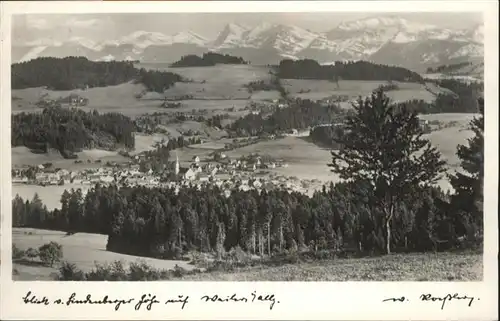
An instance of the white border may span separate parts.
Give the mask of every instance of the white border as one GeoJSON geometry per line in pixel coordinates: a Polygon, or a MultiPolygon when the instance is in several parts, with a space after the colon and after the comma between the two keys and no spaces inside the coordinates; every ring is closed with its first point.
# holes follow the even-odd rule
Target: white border
{"type": "Polygon", "coordinates": [[[336,319],[349,320],[372,319],[396,320],[407,319],[430,320],[453,319],[496,320],[498,294],[497,285],[498,223],[497,219],[498,159],[498,1],[456,1],[356,1],[346,2],[315,1],[287,2],[280,1],[232,2],[201,1],[173,2],[0,2],[1,38],[1,89],[0,144],[1,184],[0,188],[2,221],[1,228],[1,319],[201,319],[206,320],[235,319],[284,319],[291,320],[336,319]],[[485,135],[486,139],[485,182],[485,241],[483,282],[279,282],[144,282],[103,283],[99,282],[12,282],[11,277],[11,203],[10,102],[10,71],[11,15],[18,13],[86,13],[163,12],[337,12],[387,12],[388,8],[392,12],[483,12],[485,23],[485,135]],[[77,306],[51,305],[47,307],[23,304],[20,298],[30,291],[54,298],[60,296],[64,297],[75,291],[82,295],[90,292],[94,296],[110,295],[114,297],[126,294],[137,296],[147,293],[154,293],[164,299],[186,293],[192,299],[183,311],[176,306],[155,305],[151,311],[134,311],[133,306],[124,306],[116,313],[111,306],[77,306]],[[261,293],[274,293],[280,302],[271,310],[265,304],[203,304],[195,299],[206,293],[212,293],[216,290],[220,294],[233,294],[248,295],[255,290],[261,293]],[[440,304],[421,303],[416,300],[423,291],[437,295],[456,292],[481,298],[470,307],[463,303],[449,302],[444,310],[440,310],[440,304]],[[405,295],[412,302],[388,304],[380,303],[383,298],[405,295]]]}

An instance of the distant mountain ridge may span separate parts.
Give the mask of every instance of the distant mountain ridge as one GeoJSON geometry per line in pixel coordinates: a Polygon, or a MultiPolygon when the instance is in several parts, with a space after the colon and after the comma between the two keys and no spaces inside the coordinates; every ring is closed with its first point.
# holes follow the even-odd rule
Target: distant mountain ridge
{"type": "Polygon", "coordinates": [[[84,56],[92,60],[140,60],[144,62],[173,62],[188,54],[199,55],[209,51],[238,56],[254,64],[275,64],[284,58],[297,59],[309,58],[325,63],[341,60],[365,60],[377,63],[398,65],[417,71],[422,71],[429,67],[466,61],[482,61],[484,54],[484,32],[482,24],[467,30],[446,29],[419,23],[396,17],[375,17],[340,23],[337,27],[320,33],[290,25],[263,23],[254,27],[231,23],[223,28],[215,39],[208,39],[191,31],[185,31],[170,35],[159,32],[137,31],[115,40],[99,43],[80,37],[73,37],[64,42],[55,42],[49,39],[41,39],[34,42],[12,46],[12,62],[24,61],[43,56],[63,57],[71,55],[84,56]]]}

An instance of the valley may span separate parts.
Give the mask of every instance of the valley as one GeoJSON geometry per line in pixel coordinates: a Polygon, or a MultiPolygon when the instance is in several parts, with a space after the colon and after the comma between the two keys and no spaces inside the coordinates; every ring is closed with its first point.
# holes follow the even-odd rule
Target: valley
{"type": "MultiPolygon", "coordinates": [[[[90,273],[97,264],[109,264],[121,260],[126,267],[139,258],[156,270],[183,270],[179,277],[190,281],[199,277],[220,280],[234,279],[222,270],[199,274],[201,270],[231,261],[231,254],[242,250],[249,255],[260,264],[282,254],[296,251],[318,255],[338,242],[341,225],[316,227],[314,220],[340,221],[334,210],[336,198],[327,193],[344,193],[339,175],[332,172],[328,166],[332,159],[331,149],[319,144],[311,138],[310,132],[317,126],[337,124],[353,113],[356,100],[370,98],[373,92],[383,88],[391,103],[404,104],[418,111],[420,122],[426,126],[424,135],[442,156],[445,170],[449,175],[461,170],[456,146],[466,144],[474,134],[469,128],[470,122],[480,115],[455,103],[463,98],[473,101],[477,84],[469,85],[439,82],[403,68],[363,63],[340,63],[335,67],[315,66],[323,73],[319,78],[304,77],[306,60],[293,62],[292,69],[286,69],[287,59],[279,65],[225,64],[173,67],[169,64],[136,62],[133,67],[149,77],[146,84],[135,78],[119,84],[62,90],[41,87],[12,89],[12,118],[17,127],[16,146],[12,147],[13,209],[15,217],[13,241],[21,252],[52,242],[61,243],[65,262],[73,264],[84,273],[90,273]],[[204,222],[203,215],[219,215],[221,222],[207,224],[203,233],[199,235],[190,229],[204,222]],[[231,225],[235,221],[254,225],[252,235],[244,228],[231,225]],[[280,215],[290,214],[289,222],[310,221],[292,228],[280,215]],[[209,257],[204,264],[195,263],[198,251],[209,257]],[[24,119],[40,129],[31,133],[24,119]],[[30,145],[45,144],[41,153],[30,145]],[[253,211],[264,216],[258,220],[251,218],[253,211]],[[162,235],[158,224],[164,224],[163,231],[178,226],[162,235]],[[66,129],[77,125],[81,128],[74,133],[66,129]],[[329,73],[338,74],[340,68],[343,78],[332,77],[329,73]],[[305,209],[297,206],[302,202],[311,202],[305,209]],[[39,137],[54,141],[51,147],[39,137]],[[289,72],[289,77],[280,77],[284,71],[289,72]],[[258,195],[264,189],[270,196],[258,195]],[[53,125],[54,120],[61,121],[58,127],[53,125]],[[109,224],[118,224],[112,231],[109,224]],[[274,197],[280,201],[265,200],[274,197]]],[[[320,267],[310,262],[293,269],[264,267],[260,270],[246,267],[233,276],[248,280],[280,274],[275,280],[292,280],[291,273],[298,273],[308,280],[324,279],[330,271],[344,271],[346,263],[365,266],[349,279],[385,280],[387,275],[367,276],[366,270],[380,261],[352,261],[320,267]]],[[[442,260],[461,267],[449,275],[433,268],[441,264],[424,255],[418,259],[430,260],[428,275],[414,275],[412,279],[480,279],[479,266],[466,257],[466,264],[451,254],[442,260]]],[[[14,263],[14,278],[20,280],[47,280],[56,278],[59,268],[21,259],[14,263]]],[[[366,236],[356,244],[354,234],[350,234],[351,240],[344,250],[363,252],[364,246],[380,251],[379,236],[366,236]]],[[[398,252],[407,250],[408,237],[413,247],[421,246],[416,233],[397,239],[398,252]]],[[[449,180],[444,175],[434,185],[440,193],[455,192],[449,180]]],[[[407,261],[402,253],[394,262],[395,266],[407,261]]],[[[415,272],[413,268],[397,277],[404,278],[415,272]]],[[[343,196],[346,203],[352,196],[343,196]]]]}

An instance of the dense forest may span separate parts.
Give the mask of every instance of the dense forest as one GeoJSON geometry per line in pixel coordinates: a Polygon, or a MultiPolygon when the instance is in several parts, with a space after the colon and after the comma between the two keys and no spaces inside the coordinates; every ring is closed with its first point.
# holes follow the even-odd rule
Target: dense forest
{"type": "Polygon", "coordinates": [[[45,87],[52,90],[68,90],[112,86],[128,82],[133,80],[144,84],[149,90],[161,92],[171,86],[176,82],[181,80],[180,76],[170,72],[148,71],[141,69],[139,70],[135,68],[132,62],[121,61],[101,62],[91,61],[83,57],[71,57],[61,58],[43,57],[24,62],[13,64],[11,70],[12,79],[11,82],[12,89],[18,89],[38,87],[45,87]]]}
{"type": "Polygon", "coordinates": [[[87,148],[98,148],[111,150],[121,147],[129,149],[134,147],[135,142],[134,137],[135,126],[131,119],[119,113],[108,113],[100,114],[96,111],[86,112],[73,108],[52,107],[46,108],[40,113],[26,113],[12,114],[11,119],[12,129],[11,142],[12,146],[25,146],[38,152],[45,153],[50,148],[58,149],[64,157],[75,158],[74,152],[87,148]]]}
{"type": "Polygon", "coordinates": [[[148,91],[162,93],[166,90],[175,85],[175,83],[183,81],[183,78],[179,75],[174,73],[161,71],[151,70],[146,70],[142,68],[138,71],[138,76],[135,81],[144,85],[148,91]]]}
{"type": "Polygon", "coordinates": [[[332,149],[336,149],[341,148],[339,144],[335,142],[335,138],[338,138],[343,126],[334,124],[328,124],[326,125],[317,126],[311,129],[309,136],[312,141],[319,146],[332,149]]]}
{"type": "Polygon", "coordinates": [[[331,123],[339,120],[346,112],[336,105],[331,105],[325,106],[310,100],[297,99],[286,108],[277,108],[270,116],[265,116],[261,113],[257,114],[249,114],[238,119],[226,128],[231,132],[236,133],[237,136],[254,136],[264,134],[276,134],[286,132],[295,129],[302,129],[318,125],[331,123]]]}
{"type": "Polygon", "coordinates": [[[320,65],[317,61],[309,59],[299,60],[292,60],[286,59],[281,61],[277,68],[277,77],[284,79],[319,79],[335,81],[342,80],[377,80],[396,81],[423,82],[423,78],[417,73],[401,67],[391,66],[376,64],[364,61],[348,62],[336,62],[335,65],[320,65]]]}
{"type": "MultiPolygon", "coordinates": [[[[330,249],[351,250],[369,253],[382,253],[384,248],[383,226],[380,215],[367,207],[368,190],[352,184],[337,184],[318,192],[311,198],[304,194],[279,190],[261,191],[233,191],[229,197],[224,196],[223,190],[216,187],[205,188],[201,191],[194,187],[181,188],[178,193],[173,189],[147,188],[140,187],[124,188],[95,186],[83,197],[80,190],[66,191],[61,198],[62,207],[53,211],[47,211],[36,197],[32,202],[25,201],[17,195],[13,201],[13,226],[25,226],[72,231],[109,234],[107,250],[136,255],[169,258],[179,257],[183,253],[190,250],[206,251],[227,250],[237,246],[252,253],[267,254],[287,249],[308,247],[315,250],[330,249]]],[[[397,216],[393,224],[393,248],[400,251],[422,251],[434,249],[436,239],[448,241],[446,247],[454,247],[466,224],[450,210],[447,197],[440,189],[415,190],[411,198],[405,199],[398,204],[397,216]]]]}
{"type": "Polygon", "coordinates": [[[478,113],[479,111],[478,98],[482,97],[482,85],[478,83],[466,83],[451,79],[435,81],[435,84],[443,88],[450,89],[453,93],[437,93],[435,101],[430,103],[423,100],[415,99],[402,103],[396,104],[401,106],[404,105],[420,114],[449,113],[478,113]]]}
{"type": "Polygon", "coordinates": [[[209,53],[204,53],[202,57],[195,55],[187,55],[180,58],[182,59],[171,64],[171,67],[197,67],[210,66],[214,66],[218,64],[249,64],[240,57],[237,57],[226,54],[225,55],[212,52],[207,52],[209,53]]]}
{"type": "Polygon", "coordinates": [[[453,72],[459,69],[472,64],[471,62],[462,62],[460,63],[453,64],[447,65],[442,65],[435,67],[431,67],[427,68],[427,73],[446,73],[453,72]]]}

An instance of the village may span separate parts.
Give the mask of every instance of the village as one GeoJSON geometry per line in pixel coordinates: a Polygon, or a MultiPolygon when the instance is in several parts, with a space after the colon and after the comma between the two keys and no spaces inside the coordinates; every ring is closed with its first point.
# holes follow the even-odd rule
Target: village
{"type": "Polygon", "coordinates": [[[213,153],[206,159],[201,160],[199,156],[194,156],[190,162],[182,166],[177,155],[175,161],[170,162],[162,171],[147,170],[142,172],[139,162],[146,157],[142,154],[134,157],[132,161],[120,164],[108,162],[105,166],[94,168],[87,168],[80,170],[72,170],[55,168],[50,164],[41,164],[37,166],[31,166],[12,170],[12,184],[36,185],[44,187],[69,185],[70,188],[89,187],[98,184],[102,186],[115,185],[122,187],[127,186],[131,187],[135,186],[154,187],[177,188],[191,186],[195,186],[200,189],[205,186],[214,185],[223,189],[227,196],[236,188],[242,191],[280,188],[290,191],[305,192],[309,186],[308,182],[301,180],[295,180],[278,175],[269,171],[278,168],[287,168],[288,164],[280,160],[274,160],[268,156],[264,157],[257,154],[252,154],[235,159],[230,159],[225,153],[217,151],[213,153]]]}

